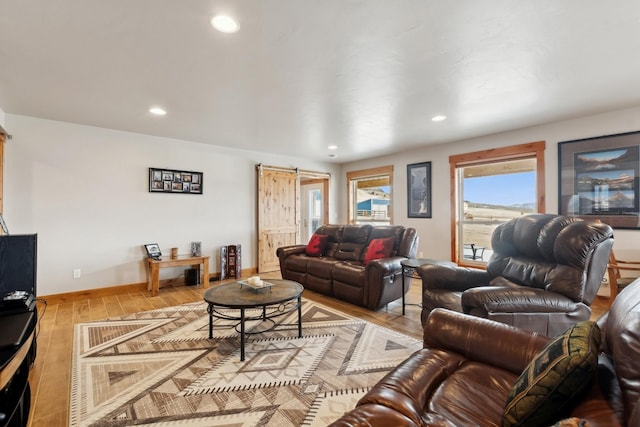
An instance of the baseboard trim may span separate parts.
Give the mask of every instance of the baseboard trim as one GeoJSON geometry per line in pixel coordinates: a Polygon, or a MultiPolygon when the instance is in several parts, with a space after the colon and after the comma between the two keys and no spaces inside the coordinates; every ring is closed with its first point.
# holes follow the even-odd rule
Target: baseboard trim
{"type": "MultiPolygon", "coordinates": [[[[147,282],[120,285],[76,291],[72,292],[38,296],[38,298],[43,299],[49,304],[56,304],[103,297],[123,294],[133,292],[147,292],[147,282]]],[[[255,274],[256,270],[255,267],[241,270],[241,277],[246,277],[255,274]]],[[[219,281],[221,275],[218,271],[217,273],[210,274],[209,282],[215,281],[219,281]]],[[[164,279],[160,283],[162,289],[164,283],[169,284],[177,279],[164,279]]]]}
{"type": "Polygon", "coordinates": [[[37,297],[44,299],[49,304],[57,304],[95,298],[110,296],[132,292],[147,292],[147,285],[146,281],[141,283],[137,283],[124,285],[111,286],[102,288],[97,288],[71,292],[41,296],[37,297]]]}

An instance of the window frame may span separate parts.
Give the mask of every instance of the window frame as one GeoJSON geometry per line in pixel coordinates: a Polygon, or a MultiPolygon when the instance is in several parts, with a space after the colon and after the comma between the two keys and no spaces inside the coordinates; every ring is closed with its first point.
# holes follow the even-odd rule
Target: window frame
{"type": "MultiPolygon", "coordinates": [[[[7,135],[1,125],[0,127],[0,215],[4,214],[3,213],[4,201],[4,190],[3,192],[4,184],[4,158],[5,144],[7,137],[7,135]]],[[[0,228],[0,235],[4,234],[0,228]]]]}
{"type": "Polygon", "coordinates": [[[541,213],[546,211],[545,199],[545,164],[544,159],[545,141],[534,142],[455,155],[449,156],[451,197],[450,201],[451,217],[450,227],[451,237],[451,259],[461,266],[480,267],[485,263],[465,261],[462,252],[458,253],[458,244],[459,200],[460,196],[457,176],[458,168],[497,162],[527,158],[534,158],[536,162],[536,202],[537,212],[541,213]]]}
{"type": "Polygon", "coordinates": [[[355,215],[355,204],[353,198],[354,192],[352,186],[354,181],[361,179],[378,177],[383,176],[388,176],[390,189],[389,218],[389,223],[393,225],[393,204],[394,196],[393,173],[393,165],[387,165],[389,166],[384,166],[354,171],[346,172],[347,190],[347,224],[356,224],[357,218],[355,215]]]}

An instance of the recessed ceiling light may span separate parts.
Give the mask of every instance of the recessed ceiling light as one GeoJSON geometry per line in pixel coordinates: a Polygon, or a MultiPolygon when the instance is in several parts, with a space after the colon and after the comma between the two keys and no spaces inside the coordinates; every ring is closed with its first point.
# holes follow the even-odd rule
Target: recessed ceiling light
{"type": "Polygon", "coordinates": [[[232,18],[228,16],[224,15],[216,15],[211,20],[211,25],[216,29],[221,32],[228,33],[234,33],[239,30],[239,26],[237,22],[232,18]]]}
{"type": "Polygon", "coordinates": [[[163,108],[157,107],[153,107],[149,109],[149,112],[155,115],[165,115],[168,113],[163,108]]]}
{"type": "Polygon", "coordinates": [[[336,145],[332,145],[328,146],[328,149],[331,150],[337,150],[338,148],[338,146],[336,145]]]}
{"type": "Polygon", "coordinates": [[[447,117],[443,115],[437,115],[433,117],[432,116],[432,121],[437,122],[443,121],[446,120],[447,117]]]}

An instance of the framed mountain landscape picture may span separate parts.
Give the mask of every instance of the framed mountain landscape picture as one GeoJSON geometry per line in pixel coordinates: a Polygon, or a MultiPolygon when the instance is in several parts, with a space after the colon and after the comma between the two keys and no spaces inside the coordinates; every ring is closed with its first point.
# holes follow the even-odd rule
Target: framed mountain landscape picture
{"type": "Polygon", "coordinates": [[[559,214],[577,216],[587,219],[599,219],[615,228],[630,229],[640,228],[640,207],[639,188],[640,166],[640,132],[633,132],[562,142],[558,143],[559,179],[559,214]]]}

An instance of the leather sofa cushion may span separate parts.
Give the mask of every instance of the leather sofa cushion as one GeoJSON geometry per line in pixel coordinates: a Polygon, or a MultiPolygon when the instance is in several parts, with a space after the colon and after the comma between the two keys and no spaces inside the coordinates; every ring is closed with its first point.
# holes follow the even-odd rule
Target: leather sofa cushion
{"type": "Polygon", "coordinates": [[[307,273],[314,276],[318,278],[327,279],[331,279],[333,267],[336,263],[335,259],[317,258],[309,258],[307,266],[307,273]]]}
{"type": "Polygon", "coordinates": [[[328,236],[327,243],[324,252],[324,256],[334,258],[338,245],[342,240],[344,225],[323,225],[316,230],[315,234],[325,235],[328,236]]]}
{"type": "Polygon", "coordinates": [[[309,260],[309,257],[302,255],[292,255],[287,258],[285,262],[286,269],[292,271],[297,272],[306,273],[309,260]]]}
{"type": "Polygon", "coordinates": [[[503,427],[519,426],[520,427],[548,425],[569,414],[582,395],[592,384],[598,363],[598,356],[601,339],[600,329],[594,322],[587,321],[578,323],[548,343],[533,359],[519,377],[509,395],[502,424],[503,427]]]}
{"type": "Polygon", "coordinates": [[[339,247],[339,243],[335,242],[331,242],[331,240],[330,239],[326,246],[325,251],[325,256],[329,258],[335,258],[336,253],[337,253],[339,247]]]}
{"type": "MultiPolygon", "coordinates": [[[[333,269],[333,279],[336,281],[352,285],[363,289],[365,282],[365,269],[362,265],[345,262],[339,262],[341,263],[336,263],[333,269]]],[[[334,294],[336,291],[334,288],[334,294]]]]}
{"type": "Polygon", "coordinates": [[[367,224],[365,225],[348,225],[344,226],[342,237],[342,242],[353,243],[364,245],[369,241],[369,237],[373,227],[367,224]]]}
{"type": "Polygon", "coordinates": [[[340,225],[328,224],[330,225],[324,225],[318,228],[315,233],[329,236],[329,242],[337,242],[342,241],[342,238],[344,226],[340,225]]]}
{"type": "Polygon", "coordinates": [[[394,256],[397,255],[400,244],[401,244],[405,229],[403,226],[374,226],[371,232],[370,237],[370,241],[382,238],[391,237],[394,239],[393,250],[390,256],[394,256]]]}
{"type": "MultiPolygon", "coordinates": [[[[499,425],[506,399],[517,374],[504,369],[467,359],[459,353],[445,350],[427,348],[418,351],[381,380],[360,400],[359,405],[372,404],[387,405],[411,420],[417,425],[442,426],[466,426],[499,425]]],[[[374,425],[387,425],[377,421],[374,425]]]]}
{"type": "Polygon", "coordinates": [[[336,260],[357,262],[361,261],[365,247],[365,245],[363,244],[348,242],[343,242],[339,244],[334,256],[336,260]]]}
{"type": "Polygon", "coordinates": [[[363,258],[365,248],[368,242],[371,231],[373,227],[370,225],[346,225],[343,229],[341,239],[333,256],[338,260],[344,261],[361,262],[363,258]]]}

